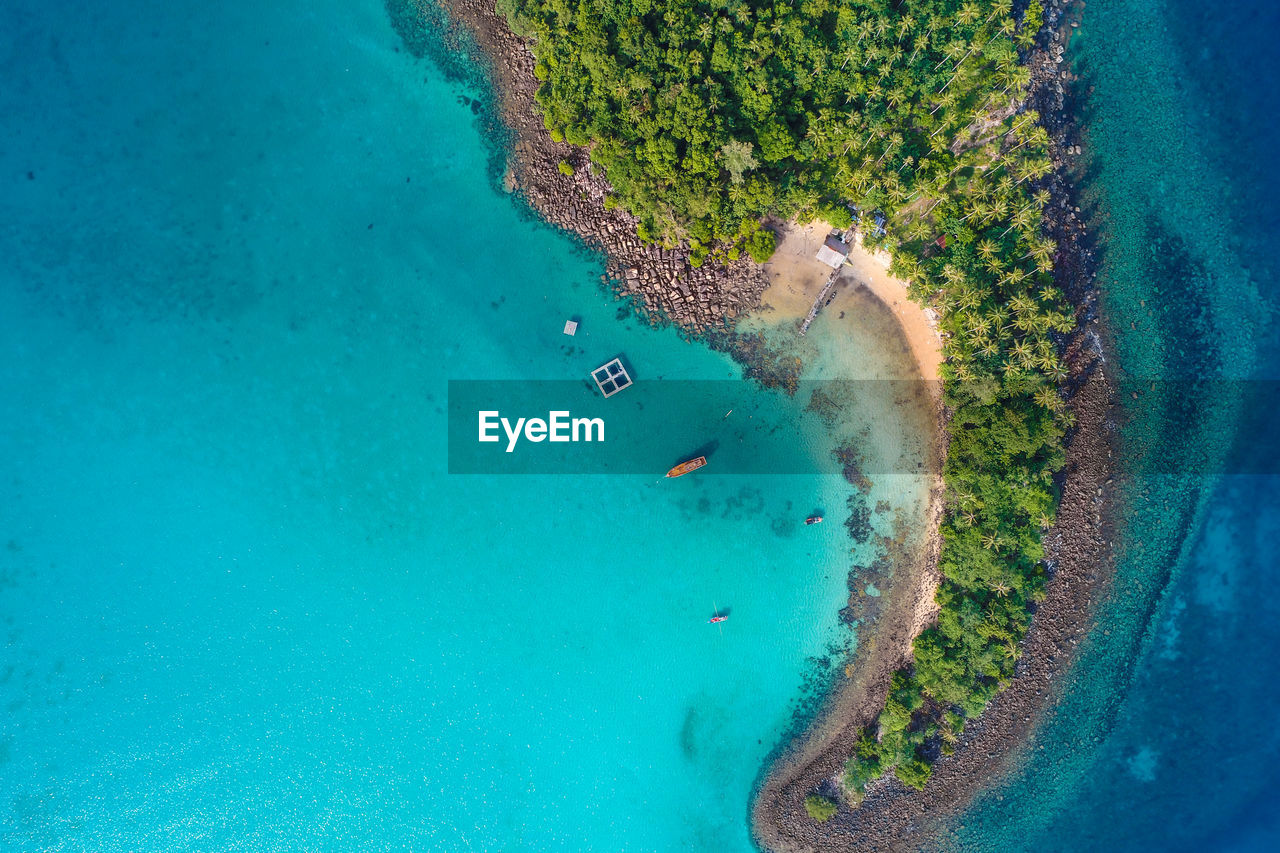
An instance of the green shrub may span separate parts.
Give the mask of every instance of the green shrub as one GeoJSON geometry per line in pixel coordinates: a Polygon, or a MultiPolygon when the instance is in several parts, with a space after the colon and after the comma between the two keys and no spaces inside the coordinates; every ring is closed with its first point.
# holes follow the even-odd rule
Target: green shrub
{"type": "Polygon", "coordinates": [[[931,775],[932,769],[930,764],[918,755],[894,767],[894,772],[898,779],[908,786],[921,791],[931,775]]]}
{"type": "Polygon", "coordinates": [[[574,167],[565,160],[561,160],[558,164],[558,169],[561,174],[567,176],[573,176],[575,173],[574,167]]]}
{"type": "Polygon", "coordinates": [[[806,797],[804,802],[806,811],[811,818],[818,822],[825,822],[835,815],[837,811],[837,805],[833,800],[818,794],[811,794],[806,797]]]}
{"type": "Polygon", "coordinates": [[[853,223],[852,213],[846,205],[831,204],[819,208],[817,212],[817,218],[826,222],[835,228],[843,230],[850,228],[853,223]]]}
{"type": "Polygon", "coordinates": [[[769,260],[776,248],[776,237],[773,231],[761,228],[748,235],[744,241],[744,247],[749,256],[758,263],[763,263],[769,260]]]}
{"type": "Polygon", "coordinates": [[[875,756],[864,758],[855,755],[847,761],[843,778],[844,786],[852,791],[863,792],[868,782],[882,775],[883,771],[879,759],[875,756]]]}

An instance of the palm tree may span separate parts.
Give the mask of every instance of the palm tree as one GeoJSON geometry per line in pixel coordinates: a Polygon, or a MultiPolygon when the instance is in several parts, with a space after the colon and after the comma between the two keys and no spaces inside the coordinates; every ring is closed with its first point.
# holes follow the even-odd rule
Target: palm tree
{"type": "Polygon", "coordinates": [[[1024,233],[1028,232],[1039,222],[1040,214],[1038,210],[1032,205],[1028,205],[1015,213],[1012,218],[1012,224],[1001,235],[1002,238],[1011,230],[1015,228],[1024,233]]]}
{"type": "Polygon", "coordinates": [[[963,42],[959,41],[954,41],[947,44],[943,50],[944,58],[934,66],[933,70],[937,70],[950,58],[953,62],[959,57],[965,54],[965,47],[963,42]]]}
{"type": "Polygon", "coordinates": [[[1035,302],[1027,294],[1019,294],[1008,301],[1008,305],[1014,310],[1015,314],[1023,315],[1034,311],[1037,306],[1035,302]]]}
{"type": "Polygon", "coordinates": [[[1067,312],[1057,312],[1050,317],[1050,326],[1053,330],[1064,334],[1070,332],[1075,328],[1076,324],[1074,316],[1067,312]]]}
{"type": "Polygon", "coordinates": [[[985,20],[989,22],[998,16],[1010,16],[1012,8],[1012,0],[995,0],[992,4],[993,10],[992,14],[985,20]]]}
{"type": "Polygon", "coordinates": [[[1047,386],[1038,390],[1033,397],[1036,403],[1045,409],[1056,412],[1062,407],[1062,400],[1053,387],[1047,386]]]}
{"type": "Polygon", "coordinates": [[[968,213],[960,219],[963,221],[968,221],[971,217],[975,217],[980,221],[985,215],[988,209],[987,205],[980,198],[975,200],[970,204],[968,213]]]}
{"type": "MultiPolygon", "coordinates": [[[[974,309],[980,306],[983,300],[984,294],[980,288],[965,286],[956,299],[956,305],[963,309],[974,309]]],[[[985,317],[979,316],[972,320],[976,326],[986,330],[990,329],[990,323],[985,317]]]]}
{"type": "Polygon", "coordinates": [[[1050,257],[1056,248],[1056,245],[1052,239],[1046,238],[1038,238],[1030,241],[1028,250],[1026,254],[1022,256],[1021,260],[1025,260],[1035,258],[1050,257]]]}
{"type": "Polygon", "coordinates": [[[910,15],[905,15],[898,21],[897,30],[897,41],[900,42],[903,37],[914,29],[916,22],[914,18],[910,15]]]}
{"type": "Polygon", "coordinates": [[[1034,330],[1037,324],[1035,314],[1021,313],[1016,315],[1013,321],[1014,326],[1021,331],[1028,333],[1034,330]]]}

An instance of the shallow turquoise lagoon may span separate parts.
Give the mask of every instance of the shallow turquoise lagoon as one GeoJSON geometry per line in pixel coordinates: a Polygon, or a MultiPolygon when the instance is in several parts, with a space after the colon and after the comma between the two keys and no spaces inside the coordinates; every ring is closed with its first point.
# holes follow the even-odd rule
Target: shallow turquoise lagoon
{"type": "MultiPolygon", "coordinates": [[[[726,357],[622,315],[597,282],[602,266],[493,189],[486,146],[465,92],[401,47],[380,2],[258,5],[133,2],[73,8],[23,0],[0,9],[0,114],[5,115],[0,168],[0,610],[5,640],[0,676],[0,848],[32,850],[312,849],[595,850],[747,849],[748,791],[805,696],[825,684],[824,657],[853,640],[837,619],[854,553],[841,523],[804,528],[802,517],[820,507],[838,523],[849,489],[838,476],[696,477],[448,476],[444,425],[448,379],[585,378],[588,369],[622,351],[641,377],[729,379],[741,373],[726,357]],[[570,315],[583,321],[572,347],[559,330],[570,315]],[[706,623],[716,605],[732,614],[723,631],[706,623]]],[[[738,438],[787,423],[816,460],[831,450],[823,428],[796,400],[742,386],[756,419],[738,438]]],[[[870,500],[911,502],[916,486],[885,477],[870,500]]],[[[673,456],[715,437],[671,425],[673,456]]]]}

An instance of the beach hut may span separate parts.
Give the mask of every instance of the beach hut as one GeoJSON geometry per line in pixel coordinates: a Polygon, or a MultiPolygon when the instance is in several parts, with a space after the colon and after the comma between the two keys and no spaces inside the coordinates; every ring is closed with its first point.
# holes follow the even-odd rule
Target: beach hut
{"type": "Polygon", "coordinates": [[[849,246],[839,237],[833,235],[828,237],[819,249],[816,256],[818,260],[836,270],[843,265],[849,252],[849,246]]]}

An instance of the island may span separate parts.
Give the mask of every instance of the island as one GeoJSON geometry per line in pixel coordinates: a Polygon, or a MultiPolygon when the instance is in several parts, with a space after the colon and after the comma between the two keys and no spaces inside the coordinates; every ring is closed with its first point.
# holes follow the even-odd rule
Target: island
{"type": "MultiPolygon", "coordinates": [[[[959,807],[1032,725],[1055,673],[1064,667],[1107,575],[1104,554],[1110,387],[1102,366],[1105,343],[1093,329],[1092,257],[1073,197],[1071,160],[1079,151],[1063,84],[1071,72],[1060,66],[1071,20],[1056,2],[770,2],[645,0],[452,0],[444,26],[485,51],[511,146],[501,182],[539,213],[605,254],[608,286],[638,304],[652,323],[673,323],[749,360],[734,338],[734,321],[759,306],[779,244],[845,232],[854,264],[887,258],[879,274],[903,290],[876,294],[898,315],[923,377],[938,379],[939,490],[927,558],[889,621],[853,660],[808,729],[780,747],[752,805],[755,838],[769,850],[872,848],[959,807]]],[[[428,12],[408,2],[401,22],[428,12]]]]}

